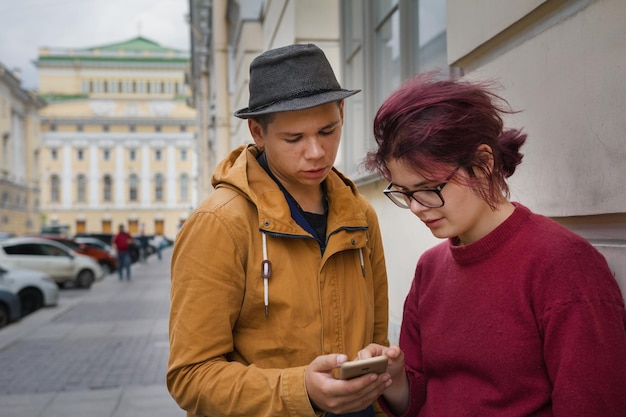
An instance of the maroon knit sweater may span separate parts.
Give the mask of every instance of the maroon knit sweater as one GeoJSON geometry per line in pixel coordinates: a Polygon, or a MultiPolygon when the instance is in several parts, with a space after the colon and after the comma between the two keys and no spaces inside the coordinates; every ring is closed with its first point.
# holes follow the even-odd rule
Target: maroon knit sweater
{"type": "MultiPolygon", "coordinates": [[[[604,258],[587,241],[547,218],[530,212],[526,207],[516,203],[516,210],[504,223],[479,241],[465,246],[454,246],[453,240],[446,241],[427,251],[419,260],[412,286],[405,302],[400,344],[404,352],[411,390],[410,407],[405,415],[425,417],[540,417],[626,417],[626,312],[620,290],[604,258]]],[[[382,407],[391,416],[385,403],[381,400],[382,407]]]]}

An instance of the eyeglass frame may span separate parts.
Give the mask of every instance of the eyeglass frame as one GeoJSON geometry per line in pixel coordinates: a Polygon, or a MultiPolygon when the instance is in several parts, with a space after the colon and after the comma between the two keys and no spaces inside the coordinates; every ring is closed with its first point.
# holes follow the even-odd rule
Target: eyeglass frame
{"type": "Polygon", "coordinates": [[[411,201],[412,199],[422,206],[428,208],[440,208],[445,205],[445,201],[441,193],[443,189],[450,181],[454,176],[460,167],[458,165],[447,178],[445,181],[437,185],[433,188],[424,189],[409,191],[393,190],[390,188],[394,185],[391,181],[384,191],[382,192],[397,206],[404,209],[410,209],[411,201]],[[424,203],[415,198],[414,194],[420,192],[434,192],[439,198],[442,204],[436,206],[424,204],[424,203]],[[401,206],[401,202],[393,197],[393,194],[401,194],[408,198],[408,204],[401,206]]]}

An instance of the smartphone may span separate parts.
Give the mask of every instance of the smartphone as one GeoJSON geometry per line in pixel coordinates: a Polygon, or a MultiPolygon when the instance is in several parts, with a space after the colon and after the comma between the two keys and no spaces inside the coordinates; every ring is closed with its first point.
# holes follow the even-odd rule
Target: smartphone
{"type": "Polygon", "coordinates": [[[377,373],[379,374],[385,372],[388,364],[388,357],[385,355],[375,357],[366,359],[362,359],[345,362],[340,366],[339,375],[339,379],[350,379],[370,373],[377,373]]]}

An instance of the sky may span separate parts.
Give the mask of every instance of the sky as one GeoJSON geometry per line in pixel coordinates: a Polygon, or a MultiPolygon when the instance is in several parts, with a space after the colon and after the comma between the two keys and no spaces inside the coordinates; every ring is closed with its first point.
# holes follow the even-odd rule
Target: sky
{"type": "Polygon", "coordinates": [[[185,18],[189,11],[189,0],[0,0],[0,63],[10,70],[17,68],[21,69],[22,87],[29,90],[38,88],[37,70],[33,62],[37,59],[39,47],[76,48],[85,48],[125,41],[140,35],[167,47],[185,50],[190,50],[189,35],[189,28],[185,18]]]}

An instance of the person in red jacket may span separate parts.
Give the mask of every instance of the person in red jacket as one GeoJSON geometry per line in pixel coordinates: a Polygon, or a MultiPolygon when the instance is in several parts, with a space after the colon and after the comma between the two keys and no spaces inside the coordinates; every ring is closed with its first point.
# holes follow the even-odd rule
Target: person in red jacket
{"type": "Polygon", "coordinates": [[[520,149],[528,137],[521,130],[504,128],[502,116],[511,111],[507,103],[493,92],[489,83],[453,79],[441,80],[432,73],[414,77],[389,96],[378,111],[373,126],[378,148],[368,154],[365,165],[391,181],[384,193],[398,207],[411,210],[435,236],[447,239],[424,253],[419,259],[410,291],[405,301],[399,346],[370,345],[359,353],[360,359],[386,353],[391,359],[388,369],[393,381],[378,400],[387,414],[414,416],[626,417],[626,313],[621,291],[604,257],[587,241],[548,218],[534,213],[520,203],[510,201],[507,181],[523,158],[520,149]]]}
{"type": "Polygon", "coordinates": [[[111,242],[117,253],[118,261],[118,272],[119,280],[123,281],[123,272],[126,271],[126,279],[131,280],[131,273],[130,268],[131,264],[130,257],[130,245],[132,244],[133,240],[132,236],[126,231],[124,225],[120,224],[118,229],[118,233],[114,235],[111,242]]]}

